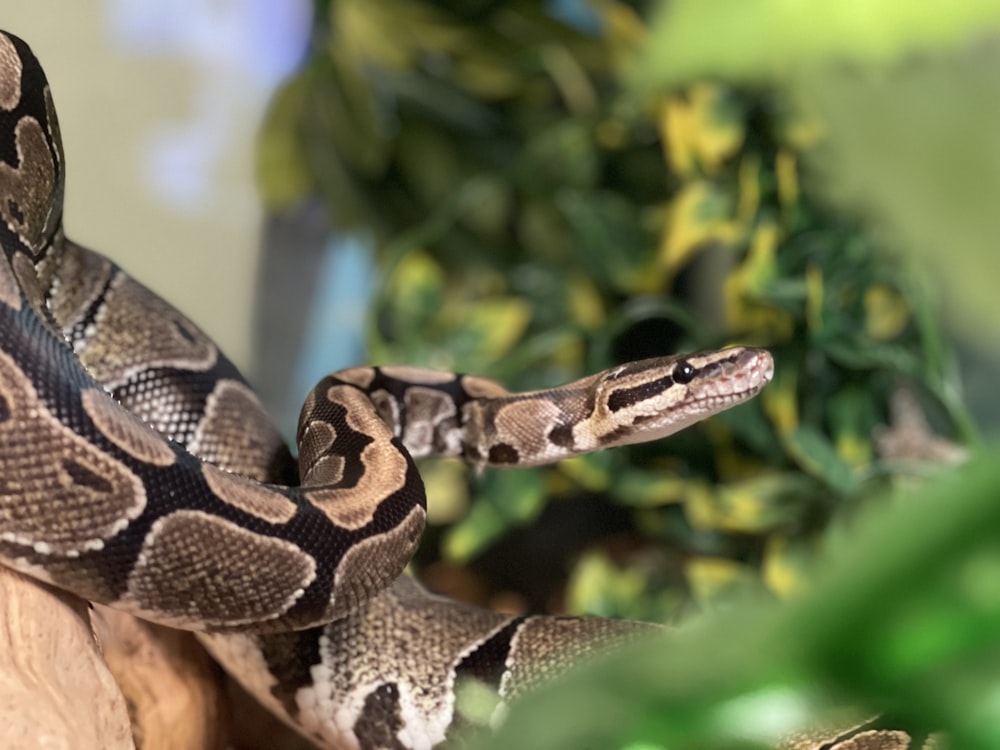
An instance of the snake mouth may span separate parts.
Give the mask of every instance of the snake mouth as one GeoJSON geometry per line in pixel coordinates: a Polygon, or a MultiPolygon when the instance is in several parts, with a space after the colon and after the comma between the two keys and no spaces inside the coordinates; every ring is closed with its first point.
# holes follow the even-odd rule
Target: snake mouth
{"type": "Polygon", "coordinates": [[[695,381],[698,386],[692,386],[692,403],[709,402],[716,406],[733,405],[757,395],[774,377],[774,361],[772,355],[764,349],[736,347],[732,349],[723,350],[715,354],[716,359],[702,366],[695,381]]]}

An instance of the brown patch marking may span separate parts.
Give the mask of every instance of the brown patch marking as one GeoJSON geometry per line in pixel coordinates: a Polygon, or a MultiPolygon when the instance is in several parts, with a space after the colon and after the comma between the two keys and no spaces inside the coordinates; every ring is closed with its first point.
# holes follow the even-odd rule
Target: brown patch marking
{"type": "Polygon", "coordinates": [[[187,447],[192,453],[233,473],[261,481],[267,479],[266,472],[277,452],[283,448],[283,442],[255,393],[246,384],[230,379],[222,379],[217,382],[205,405],[204,415],[187,447]]]}
{"type": "Polygon", "coordinates": [[[373,535],[351,546],[343,556],[336,569],[331,597],[332,612],[338,616],[352,612],[400,575],[414,553],[424,526],[426,514],[422,508],[415,507],[398,525],[385,533],[373,535]]]}
{"type": "Polygon", "coordinates": [[[154,523],[144,543],[137,562],[128,580],[127,592],[121,603],[138,611],[156,614],[159,620],[185,626],[227,627],[276,619],[292,607],[315,577],[316,562],[291,542],[258,534],[225,520],[200,511],[182,510],[163,517],[154,523]]]}
{"type": "Polygon", "coordinates": [[[547,455],[554,449],[548,438],[549,426],[560,421],[562,413],[558,406],[545,398],[532,398],[521,400],[515,400],[505,404],[497,410],[494,419],[495,433],[490,442],[497,444],[505,444],[515,450],[522,462],[546,459],[547,455]]]}
{"type": "Polygon", "coordinates": [[[509,391],[501,384],[489,379],[476,376],[463,376],[460,381],[463,389],[471,398],[500,398],[511,395],[509,391]]]}
{"type": "Polygon", "coordinates": [[[338,371],[332,374],[332,377],[343,382],[355,385],[363,389],[367,389],[371,384],[375,378],[376,372],[372,367],[358,367],[338,371]]]}
{"type": "Polygon", "coordinates": [[[518,452],[513,446],[503,443],[498,443],[491,446],[488,453],[488,461],[493,464],[510,465],[518,463],[520,457],[518,452]]]}
{"type": "Polygon", "coordinates": [[[306,497],[334,523],[342,528],[353,530],[367,525],[371,520],[382,499],[403,488],[407,474],[407,462],[405,457],[390,441],[391,433],[374,411],[370,402],[360,391],[348,386],[332,386],[327,393],[327,399],[342,406],[346,409],[348,426],[374,440],[362,450],[361,457],[365,470],[356,486],[345,488],[327,488],[307,492],[306,497]]]}
{"type": "Polygon", "coordinates": [[[336,438],[336,431],[333,425],[320,419],[316,419],[307,423],[300,429],[298,439],[300,475],[304,484],[321,484],[325,482],[310,482],[305,479],[311,472],[314,464],[327,454],[333,445],[336,438]]]}
{"type": "Polygon", "coordinates": [[[331,454],[318,457],[310,463],[308,469],[302,476],[302,484],[310,486],[335,485],[341,482],[344,478],[345,460],[341,455],[331,454]]]}
{"type": "Polygon", "coordinates": [[[138,460],[158,466],[168,466],[173,464],[177,458],[168,443],[158,434],[133,415],[126,411],[102,391],[93,388],[84,390],[81,394],[81,401],[86,412],[100,432],[118,447],[138,460]]]}
{"type": "Polygon", "coordinates": [[[63,243],[62,253],[55,268],[48,305],[53,317],[67,336],[99,298],[112,272],[112,264],[105,258],[93,252],[67,241],[63,243]]]}
{"type": "Polygon", "coordinates": [[[572,425],[562,424],[558,424],[549,431],[548,439],[555,445],[568,451],[575,451],[576,445],[572,425]]]}
{"type": "Polygon", "coordinates": [[[398,402],[394,396],[388,392],[380,389],[369,394],[369,397],[374,407],[376,412],[382,420],[392,431],[394,435],[399,436],[400,430],[400,407],[398,402]]]}
{"type": "Polygon", "coordinates": [[[240,510],[270,523],[279,524],[287,523],[296,514],[297,506],[293,501],[281,494],[224,470],[211,463],[202,463],[202,474],[213,493],[222,501],[240,510]]]}
{"type": "Polygon", "coordinates": [[[407,383],[422,385],[438,385],[452,382],[456,377],[454,373],[410,366],[382,366],[377,369],[389,377],[407,383]]]}
{"type": "Polygon", "coordinates": [[[8,418],[0,422],[0,464],[4,465],[0,478],[0,540],[30,546],[45,553],[64,554],[100,548],[106,540],[124,529],[146,506],[145,488],[140,479],[119,462],[100,451],[60,422],[39,399],[33,385],[7,354],[0,352],[0,398],[6,405],[8,418]]]}
{"type": "Polygon", "coordinates": [[[213,366],[219,357],[216,347],[196,326],[165,301],[120,271],[112,281],[97,316],[92,334],[76,353],[94,378],[111,390],[146,369],[165,367],[203,371],[213,366]]]}
{"type": "Polygon", "coordinates": [[[14,130],[15,143],[19,162],[16,168],[9,164],[0,162],[0,185],[5,186],[0,197],[0,215],[11,231],[18,235],[31,251],[36,255],[45,243],[47,232],[50,228],[50,218],[58,198],[58,178],[46,135],[37,119],[26,116],[19,119],[14,130]]]}
{"type": "Polygon", "coordinates": [[[10,111],[14,109],[20,101],[23,64],[12,41],[5,35],[0,35],[0,108],[10,111]]]}

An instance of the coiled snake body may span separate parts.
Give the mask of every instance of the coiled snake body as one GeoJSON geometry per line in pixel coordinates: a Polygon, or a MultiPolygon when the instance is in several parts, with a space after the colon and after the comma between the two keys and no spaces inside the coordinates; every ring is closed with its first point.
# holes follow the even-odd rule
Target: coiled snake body
{"type": "Polygon", "coordinates": [[[320,744],[332,747],[428,748],[464,722],[458,684],[478,680],[506,701],[586,654],[645,629],[641,624],[589,618],[509,617],[465,606],[428,594],[402,572],[423,530],[425,499],[414,456],[458,456],[480,466],[525,466],[552,462],[577,453],[662,437],[755,395],[772,377],[772,361],[765,351],[740,348],[630,363],[552,390],[512,395],[490,380],[408,368],[356,368],[329,375],[310,393],[299,420],[297,465],[240,374],[196,326],[105,258],[67,240],[61,227],[64,157],[50,91],[37,60],[20,39],[0,34],[0,372],[0,561],[86,598],[165,624],[199,631],[212,653],[265,704],[320,744]]]}

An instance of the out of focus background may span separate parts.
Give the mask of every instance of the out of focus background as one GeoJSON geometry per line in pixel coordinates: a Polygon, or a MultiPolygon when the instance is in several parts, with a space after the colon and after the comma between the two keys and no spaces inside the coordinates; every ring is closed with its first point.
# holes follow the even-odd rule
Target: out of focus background
{"type": "Polygon", "coordinates": [[[275,86],[303,59],[312,16],[310,0],[239,0],[226,2],[131,0],[98,0],[86,3],[0,1],[0,25],[28,41],[41,61],[52,86],[68,157],[66,212],[67,230],[76,240],[109,255],[186,312],[222,344],[233,359],[245,369],[251,362],[252,307],[264,216],[254,183],[254,139],[275,86]]]}
{"type": "Polygon", "coordinates": [[[478,474],[454,463],[426,464],[431,521],[414,568],[432,588],[478,604],[506,609],[584,612],[685,624],[687,637],[534,702],[498,746],[525,746],[546,711],[570,711],[578,732],[546,746],[571,748],[600,731],[608,746],[758,747],[803,724],[831,693],[857,704],[861,717],[883,710],[912,729],[951,728],[961,748],[1000,746],[995,696],[1000,670],[999,482],[987,449],[1000,421],[997,295],[1000,176],[1000,10],[989,2],[678,0],[663,3],[617,0],[361,0],[90,3],[87,11],[45,0],[4,2],[0,24],[31,43],[49,74],[67,148],[69,234],[116,259],[198,321],[243,366],[286,432],[308,387],[325,371],[360,362],[415,364],[495,376],[518,390],[550,386],[626,360],[735,343],[765,346],[776,355],[776,379],[758,400],[667,441],[584,457],[548,469],[478,474]]]}

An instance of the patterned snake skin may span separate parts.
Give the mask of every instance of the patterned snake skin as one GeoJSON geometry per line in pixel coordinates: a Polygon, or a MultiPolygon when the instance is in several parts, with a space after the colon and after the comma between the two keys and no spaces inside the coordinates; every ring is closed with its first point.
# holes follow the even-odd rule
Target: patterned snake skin
{"type": "MultiPolygon", "coordinates": [[[[588,655],[649,630],[648,625],[595,618],[505,616],[430,595],[402,573],[420,537],[425,517],[425,494],[413,458],[432,455],[460,457],[478,466],[531,466],[598,449],[662,437],[756,395],[772,377],[772,358],[764,351],[741,348],[629,363],[557,389],[514,395],[487,379],[408,368],[354,368],[326,376],[307,397],[300,420],[296,463],[242,376],[194,324],[107,259],[66,239],[61,225],[65,159],[50,91],[38,62],[23,41],[0,32],[0,439],[0,562],[83,597],[171,626],[193,629],[222,665],[265,705],[320,746],[335,748],[430,748],[483,718],[465,709],[463,685],[485,686],[501,705],[588,655]]],[[[855,743],[820,746],[898,748],[908,745],[855,743]]]]}

